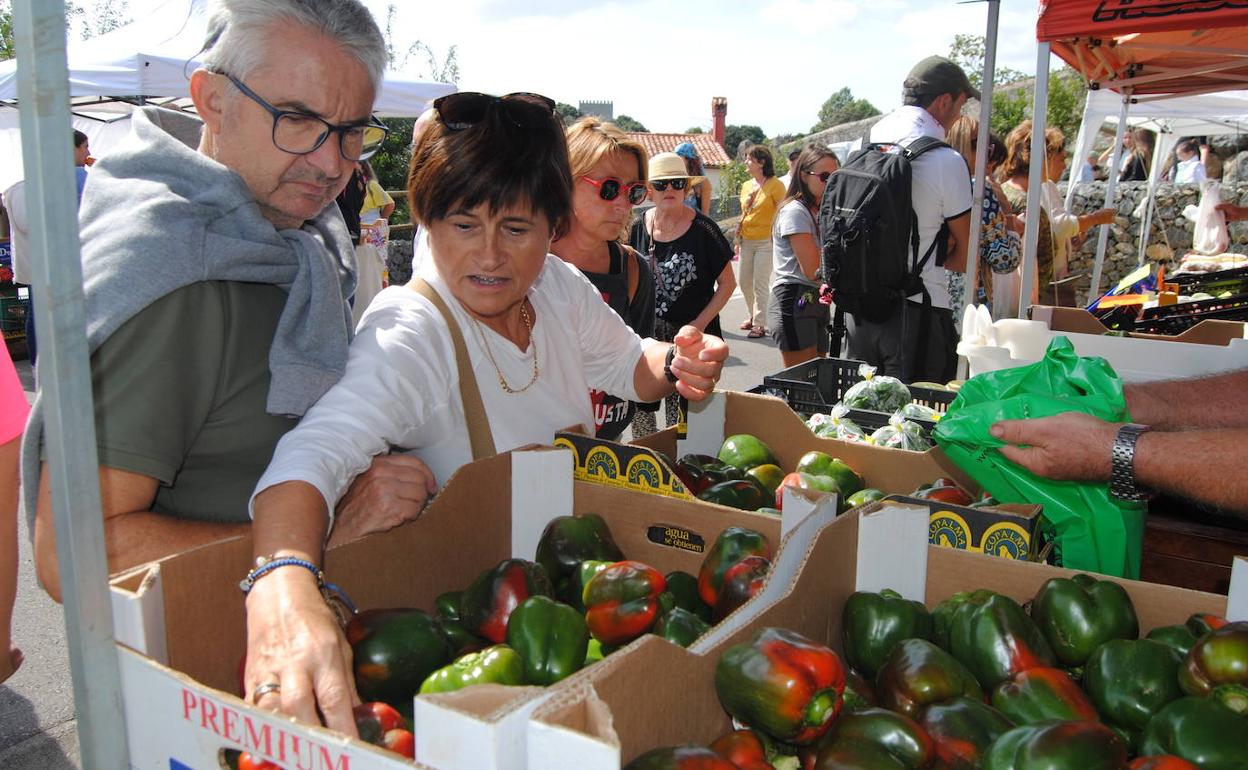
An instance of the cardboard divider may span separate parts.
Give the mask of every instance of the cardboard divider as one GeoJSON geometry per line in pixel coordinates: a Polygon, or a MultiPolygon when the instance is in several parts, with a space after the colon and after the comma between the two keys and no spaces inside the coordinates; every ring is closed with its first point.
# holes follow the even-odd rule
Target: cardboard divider
{"type": "MultiPolygon", "coordinates": [[[[530,559],[542,528],[554,516],[592,512],[603,516],[625,555],[666,572],[680,569],[697,575],[705,551],[725,527],[742,526],[762,532],[777,547],[781,539],[780,518],[700,502],[640,492],[602,484],[573,481],[570,453],[563,449],[539,448],[508,453],[462,467],[446,484],[419,518],[402,526],[333,548],[325,554],[324,571],[360,608],[415,607],[431,610],[439,593],[463,589],[483,571],[510,557],[530,559]]],[[[215,754],[221,747],[252,749],[277,761],[279,757],[264,750],[280,725],[284,751],[324,749],[325,761],[309,759],[298,767],[347,767],[339,761],[345,756],[354,770],[396,766],[381,753],[327,731],[296,724],[280,715],[262,715],[238,699],[239,663],[246,651],[245,601],[237,583],[251,566],[252,541],[242,536],[176,555],[120,577],[112,585],[119,637],[136,650],[123,680],[133,756],[154,756],[152,767],[169,768],[172,758],[189,767],[215,767],[215,754]],[[269,739],[239,729],[240,719],[256,727],[267,724],[269,739]],[[190,702],[207,710],[189,713],[190,702]],[[181,735],[175,748],[169,735],[181,735]]],[[[600,668],[607,670],[638,653],[645,639],[549,688],[488,688],[417,698],[415,724],[418,760],[439,770],[523,769],[528,716],[538,705],[600,668]]],[[[749,616],[749,604],[735,616],[749,616]]]]}
{"type": "MultiPolygon", "coordinates": [[[[695,743],[706,745],[732,728],[714,689],[714,668],[726,647],[749,639],[761,626],[782,626],[841,650],[841,613],[848,596],[869,580],[888,583],[932,606],[959,591],[988,587],[1022,602],[1031,599],[1046,579],[1077,574],[1069,570],[927,545],[913,534],[924,527],[926,508],[884,501],[860,508],[821,527],[809,549],[783,551],[781,558],[800,559],[800,572],[781,598],[753,613],[747,621],[709,649],[693,651],[652,643],[649,655],[635,655],[585,678],[585,687],[565,692],[536,709],[529,724],[529,770],[545,770],[573,766],[586,770],[616,770],[646,750],[662,746],[695,743]],[[902,532],[900,552],[881,547],[881,535],[892,527],[902,532]],[[926,549],[925,564],[913,558],[914,548],[926,549]],[[648,683],[639,697],[637,682],[648,683]],[[894,581],[886,580],[889,569],[896,573],[894,581]]],[[[1111,578],[1125,587],[1136,607],[1143,635],[1156,626],[1183,622],[1192,612],[1227,613],[1227,597],[1165,586],[1111,578]]]]}
{"type": "MultiPolygon", "coordinates": [[[[1165,335],[1133,333],[1126,336],[1138,339],[1221,346],[1226,347],[1235,339],[1244,339],[1246,327],[1245,322],[1207,319],[1200,322],[1178,335],[1165,335]]],[[[1053,331],[1098,335],[1108,334],[1111,330],[1100,322],[1098,318],[1083,308],[1075,308],[1037,305],[1031,308],[1031,319],[1044,323],[1053,331]]]]}

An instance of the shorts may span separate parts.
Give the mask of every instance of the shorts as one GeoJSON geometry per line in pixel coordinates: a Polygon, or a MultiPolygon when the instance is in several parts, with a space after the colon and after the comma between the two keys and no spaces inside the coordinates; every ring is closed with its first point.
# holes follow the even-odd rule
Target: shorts
{"type": "Polygon", "coordinates": [[[767,311],[766,326],[781,351],[790,352],[815,348],[821,355],[829,352],[829,337],[830,307],[819,302],[819,289],[798,282],[773,285],[767,311]]]}

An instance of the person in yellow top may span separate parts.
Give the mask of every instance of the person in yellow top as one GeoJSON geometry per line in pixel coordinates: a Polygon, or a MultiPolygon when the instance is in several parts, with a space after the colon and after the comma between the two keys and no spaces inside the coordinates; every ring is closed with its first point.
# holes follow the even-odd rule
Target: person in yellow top
{"type": "Polygon", "coordinates": [[[379,182],[370,163],[366,160],[360,162],[359,169],[365,184],[365,196],[360,209],[360,239],[356,246],[357,264],[357,287],[353,307],[353,323],[357,324],[373,298],[388,284],[386,265],[386,245],[389,233],[388,221],[395,208],[395,201],[379,182]]]}
{"type": "Polygon", "coordinates": [[[738,232],[740,254],[738,282],[745,300],[748,316],[740,325],[741,330],[748,330],[748,338],[759,338],[767,334],[764,326],[770,290],[773,263],[772,244],[772,228],[776,214],[785,199],[786,192],[784,186],[775,176],[774,160],[769,149],[761,145],[754,145],[746,152],[746,166],[751,178],[742,185],[740,195],[742,217],[738,232]]]}

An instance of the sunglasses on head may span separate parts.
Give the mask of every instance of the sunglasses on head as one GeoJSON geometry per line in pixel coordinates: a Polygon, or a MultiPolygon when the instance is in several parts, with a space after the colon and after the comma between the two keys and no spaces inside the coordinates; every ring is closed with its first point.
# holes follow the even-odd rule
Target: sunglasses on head
{"type": "Polygon", "coordinates": [[[818,177],[821,183],[826,184],[828,180],[834,172],[825,171],[821,172],[807,171],[803,171],[804,174],[818,177]]]}
{"type": "Polygon", "coordinates": [[[614,177],[608,177],[601,179],[594,179],[583,175],[581,179],[597,188],[599,196],[602,200],[611,201],[617,199],[623,190],[630,204],[637,205],[644,201],[646,194],[645,184],[638,182],[634,182],[626,185],[622,180],[614,177]]]}
{"type": "Polygon", "coordinates": [[[670,188],[677,191],[684,190],[688,186],[689,180],[684,178],[675,178],[677,179],[657,180],[650,182],[651,187],[657,192],[663,192],[670,188]]]}
{"type": "Polygon", "coordinates": [[[500,97],[477,92],[459,92],[436,99],[432,104],[440,120],[447,128],[458,131],[469,128],[482,122],[493,108],[503,109],[510,120],[518,126],[526,125],[525,118],[533,117],[535,110],[544,117],[555,113],[556,102],[548,97],[528,92],[516,92],[500,97]]]}

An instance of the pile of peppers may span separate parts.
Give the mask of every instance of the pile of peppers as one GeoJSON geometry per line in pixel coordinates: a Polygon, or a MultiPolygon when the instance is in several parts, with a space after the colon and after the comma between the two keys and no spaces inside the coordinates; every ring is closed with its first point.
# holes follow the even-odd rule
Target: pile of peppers
{"type": "Polygon", "coordinates": [[[1229,623],[1211,615],[1194,615],[1182,624],[1154,629],[1143,639],[1132,599],[1118,583],[1077,575],[1046,581],[1026,608],[1009,597],[987,590],[956,594],[930,610],[891,591],[854,593],[844,605],[841,625],[843,658],[822,643],[779,628],[762,628],[749,641],[724,649],[715,670],[715,686],[725,712],[742,728],[705,747],[687,746],[653,750],[631,762],[625,770],[693,768],[923,770],[1248,770],[1248,622],[1229,623]],[[725,747],[748,747],[731,753],[725,747]]]}

